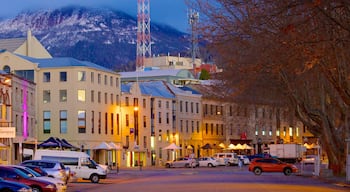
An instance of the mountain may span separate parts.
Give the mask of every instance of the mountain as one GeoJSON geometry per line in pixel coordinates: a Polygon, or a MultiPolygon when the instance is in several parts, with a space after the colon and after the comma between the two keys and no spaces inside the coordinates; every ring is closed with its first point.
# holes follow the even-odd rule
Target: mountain
{"type": "MultiPolygon", "coordinates": [[[[23,12],[13,18],[0,21],[0,38],[8,38],[25,37],[29,28],[35,36],[45,47],[53,57],[72,57],[81,60],[89,61],[117,71],[130,71],[135,69],[137,18],[123,12],[109,9],[101,9],[71,6],[53,10],[44,10],[32,12],[23,12]]],[[[184,55],[189,52],[190,46],[190,39],[189,35],[164,24],[151,23],[152,55],[164,55],[169,53],[173,55],[180,53],[184,55]]]]}

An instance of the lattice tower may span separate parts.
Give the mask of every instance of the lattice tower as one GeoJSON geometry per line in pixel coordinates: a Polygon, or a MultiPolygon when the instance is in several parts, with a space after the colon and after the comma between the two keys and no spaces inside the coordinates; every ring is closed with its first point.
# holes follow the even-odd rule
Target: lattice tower
{"type": "Polygon", "coordinates": [[[151,43],[150,22],[150,0],[137,0],[138,4],[137,5],[138,10],[137,17],[137,43],[136,64],[136,71],[140,71],[144,69],[145,59],[147,57],[151,57],[151,43]]]}

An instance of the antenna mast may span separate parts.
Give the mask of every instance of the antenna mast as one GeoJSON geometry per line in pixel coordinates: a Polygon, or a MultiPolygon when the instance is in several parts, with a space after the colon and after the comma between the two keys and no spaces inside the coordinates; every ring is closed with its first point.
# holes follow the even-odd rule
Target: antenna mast
{"type": "Polygon", "coordinates": [[[137,8],[138,11],[137,16],[137,43],[136,64],[136,71],[141,71],[144,69],[145,59],[147,57],[151,57],[151,45],[150,24],[150,0],[136,0],[138,1],[137,8]]]}
{"type": "Polygon", "coordinates": [[[193,69],[195,69],[195,59],[200,57],[199,53],[198,38],[197,28],[199,17],[199,13],[191,9],[190,8],[188,15],[188,21],[191,26],[191,47],[192,65],[193,69]]]}

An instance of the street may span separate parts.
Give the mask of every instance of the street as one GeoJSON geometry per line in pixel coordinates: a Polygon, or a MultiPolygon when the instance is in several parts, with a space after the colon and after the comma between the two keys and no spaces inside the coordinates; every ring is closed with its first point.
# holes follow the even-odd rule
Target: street
{"type": "Polygon", "coordinates": [[[317,178],[310,176],[303,176],[296,174],[290,176],[286,176],[281,173],[264,173],[260,176],[256,176],[252,173],[247,171],[247,167],[223,167],[212,168],[180,168],[176,169],[156,168],[145,168],[141,171],[137,168],[121,169],[118,175],[114,170],[108,177],[108,179],[103,180],[98,184],[94,184],[89,181],[81,181],[73,183],[69,183],[68,188],[68,192],[111,191],[121,191],[125,192],[129,191],[136,192],[160,191],[175,192],[179,191],[188,192],[220,191],[221,192],[237,190],[242,191],[254,191],[265,192],[277,191],[292,192],[313,191],[322,192],[345,191],[349,191],[348,187],[341,186],[325,182],[317,178]]]}

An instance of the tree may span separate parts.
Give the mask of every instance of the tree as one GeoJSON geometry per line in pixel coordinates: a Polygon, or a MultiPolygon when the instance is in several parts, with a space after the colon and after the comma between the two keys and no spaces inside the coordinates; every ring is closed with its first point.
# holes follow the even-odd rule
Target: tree
{"type": "MultiPolygon", "coordinates": [[[[200,12],[202,20],[198,29],[210,44],[209,48],[214,54],[217,62],[221,64],[224,71],[219,77],[221,86],[215,86],[227,90],[227,86],[235,90],[235,98],[247,98],[246,95],[255,95],[255,102],[261,98],[268,98],[274,104],[286,104],[294,109],[296,115],[308,128],[311,133],[320,138],[321,145],[328,155],[330,167],[336,175],[343,174],[345,170],[346,156],[345,152],[346,148],[345,139],[350,137],[349,121],[350,117],[350,25],[350,2],[339,0],[320,0],[298,1],[282,0],[278,1],[270,0],[255,1],[251,0],[246,1],[236,0],[191,0],[188,4],[200,12]]],[[[231,96],[232,91],[226,93],[231,96]]]]}
{"type": "Polygon", "coordinates": [[[208,71],[204,69],[202,69],[200,75],[199,79],[202,80],[206,80],[210,79],[210,75],[208,71]]]}

